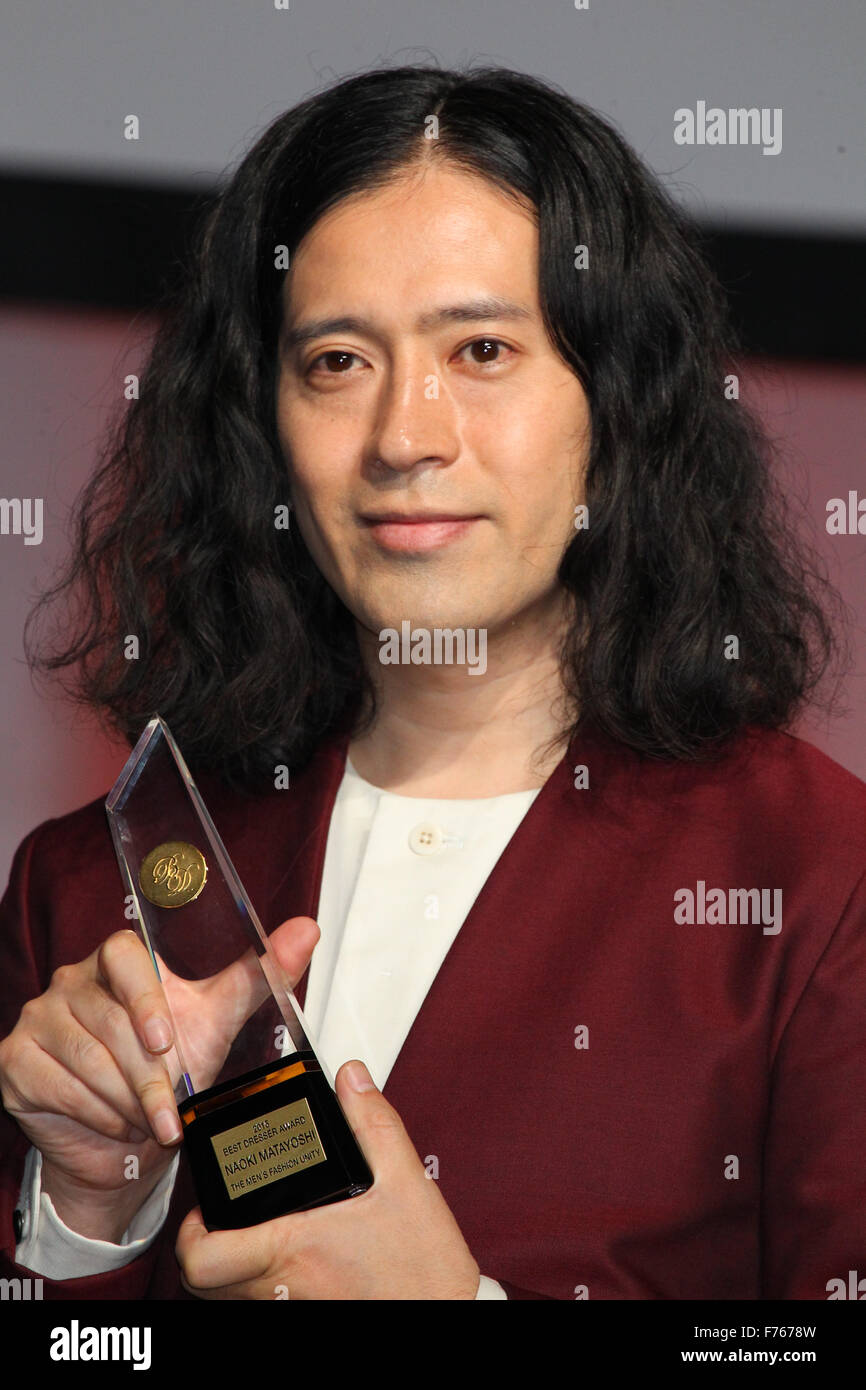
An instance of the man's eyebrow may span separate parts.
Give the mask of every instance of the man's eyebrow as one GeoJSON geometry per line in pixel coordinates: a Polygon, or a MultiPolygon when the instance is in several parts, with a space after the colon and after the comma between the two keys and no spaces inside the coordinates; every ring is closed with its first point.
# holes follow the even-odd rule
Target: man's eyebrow
{"type": "MultiPolygon", "coordinates": [[[[532,320],[536,315],[528,307],[496,296],[488,296],[460,304],[444,306],[421,314],[415,321],[416,331],[426,332],[450,322],[474,322],[486,320],[532,320]]],[[[283,329],[282,337],[284,346],[290,349],[299,347],[318,338],[341,332],[357,333],[375,337],[376,329],[370,321],[354,316],[342,316],[326,319],[313,320],[283,329]]]]}

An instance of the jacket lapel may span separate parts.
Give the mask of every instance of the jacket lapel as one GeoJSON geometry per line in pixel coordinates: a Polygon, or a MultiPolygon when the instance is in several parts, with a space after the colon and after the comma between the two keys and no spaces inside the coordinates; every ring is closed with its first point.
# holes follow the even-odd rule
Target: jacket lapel
{"type": "MultiPolygon", "coordinates": [[[[400,1051],[384,1089],[397,1108],[399,1096],[408,1103],[418,1081],[464,1012],[478,1017],[486,978],[503,969],[514,991],[539,942],[534,938],[532,901],[544,896],[538,885],[539,866],[554,843],[561,847],[564,826],[589,814],[588,805],[591,800],[597,815],[606,741],[589,725],[572,742],[514,833],[481,890],[445,958],[400,1051]],[[591,765],[595,792],[582,794],[573,788],[573,767],[577,764],[591,765]]],[[[277,794],[267,840],[271,866],[282,866],[267,899],[265,927],[269,932],[289,916],[317,916],[329,827],[336,796],[344,774],[350,733],[345,727],[321,743],[307,767],[292,779],[290,791],[277,794]]],[[[306,973],[294,991],[303,1009],[306,989],[306,973]]]]}
{"type": "MultiPolygon", "coordinates": [[[[278,802],[268,838],[271,863],[278,875],[269,892],[263,924],[268,933],[289,917],[308,916],[317,919],[328,833],[336,796],[343,778],[350,735],[344,728],[321,743],[307,766],[298,774],[291,774],[290,789],[276,794],[284,800],[278,802]]],[[[307,978],[306,972],[293,990],[300,1005],[304,1006],[307,978]]]]}

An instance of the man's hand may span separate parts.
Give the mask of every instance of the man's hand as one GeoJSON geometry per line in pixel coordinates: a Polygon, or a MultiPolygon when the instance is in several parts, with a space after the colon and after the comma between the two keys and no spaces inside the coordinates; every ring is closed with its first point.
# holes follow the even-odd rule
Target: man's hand
{"type": "MultiPolygon", "coordinates": [[[[131,929],[114,933],[84,961],[57,968],[45,993],[24,1005],[15,1028],[0,1044],[0,1094],[5,1108],[43,1156],[42,1185],[64,1223],[84,1236],[118,1242],[132,1217],[171,1162],[181,1133],[174,1091],[181,1071],[171,1027],[172,1016],[186,1041],[185,1058],[200,1090],[209,1086],[222,1065],[234,1037],[267,993],[267,984],[253,948],[208,981],[188,981],[171,974],[163,964],[159,981],[143,941],[131,929]],[[129,1157],[137,1159],[137,1181],[128,1181],[129,1157]]],[[[268,938],[272,948],[293,986],[306,968],[320,932],[313,919],[300,917],[283,922],[268,938]]]]}
{"type": "Polygon", "coordinates": [[[189,1213],[180,1228],[176,1248],[185,1289],[203,1299],[401,1300],[474,1300],[478,1289],[480,1270],[434,1180],[429,1179],[397,1113],[376,1088],[362,1063],[354,1061],[344,1064],[336,1076],[337,1095],[374,1175],[374,1184],[366,1193],[337,1203],[281,1217],[247,1229],[207,1232],[198,1207],[189,1213]],[[354,1089],[354,1076],[365,1089],[354,1089]]]}

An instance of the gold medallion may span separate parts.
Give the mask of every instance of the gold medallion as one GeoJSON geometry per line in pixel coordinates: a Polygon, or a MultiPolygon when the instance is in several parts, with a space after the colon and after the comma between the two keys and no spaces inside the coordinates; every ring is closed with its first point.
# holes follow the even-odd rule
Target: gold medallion
{"type": "Polygon", "coordinates": [[[161,844],[148,853],[141,865],[139,873],[139,884],[143,893],[151,902],[160,907],[173,908],[184,906],[198,897],[204,887],[207,877],[207,866],[203,854],[191,844],[180,841],[170,841],[161,844]]]}

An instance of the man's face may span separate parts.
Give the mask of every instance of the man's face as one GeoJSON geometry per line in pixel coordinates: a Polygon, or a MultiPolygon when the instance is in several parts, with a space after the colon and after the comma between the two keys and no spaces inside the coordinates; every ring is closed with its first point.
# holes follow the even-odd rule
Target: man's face
{"type": "Polygon", "coordinates": [[[278,381],[277,426],[289,470],[297,525],[318,567],[359,623],[375,635],[408,619],[415,627],[485,628],[490,639],[507,626],[559,610],[562,596],[555,573],[571,536],[589,444],[589,407],[579,380],[554,352],[541,322],[537,280],[538,238],[532,217],[482,178],[441,166],[428,166],[384,190],[350,197],[324,215],[301,242],[286,279],[278,381]],[[462,524],[374,522],[386,515],[415,518],[426,515],[463,518],[462,524]],[[481,311],[484,299],[505,301],[525,312],[514,317],[501,305],[481,311]],[[314,335],[296,343],[289,335],[316,324],[314,335]],[[436,311],[472,305],[457,315],[435,318],[436,311]],[[321,322],[352,318],[352,325],[321,322]]]}

